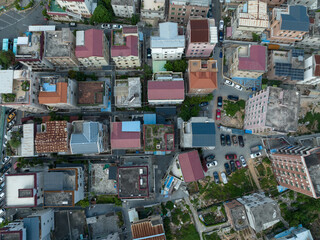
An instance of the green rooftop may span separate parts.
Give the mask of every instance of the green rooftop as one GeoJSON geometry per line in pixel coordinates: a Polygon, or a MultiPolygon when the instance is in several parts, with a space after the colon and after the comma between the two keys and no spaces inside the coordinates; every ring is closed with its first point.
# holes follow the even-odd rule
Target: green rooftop
{"type": "Polygon", "coordinates": [[[166,71],[166,68],[165,70],[164,66],[166,63],[166,61],[153,61],[153,73],[156,73],[160,71],[166,71]]]}
{"type": "Polygon", "coordinates": [[[53,12],[59,12],[63,13],[66,11],[64,10],[57,4],[55,0],[51,0],[50,3],[50,11],[53,12]]]}

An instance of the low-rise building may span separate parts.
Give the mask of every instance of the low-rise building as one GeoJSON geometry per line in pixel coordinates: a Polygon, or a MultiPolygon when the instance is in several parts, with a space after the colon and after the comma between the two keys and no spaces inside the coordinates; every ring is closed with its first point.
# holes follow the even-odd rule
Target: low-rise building
{"type": "Polygon", "coordinates": [[[148,102],[151,104],[163,105],[164,104],[181,104],[184,100],[185,95],[184,86],[183,73],[167,72],[159,72],[154,74],[153,75],[153,80],[148,82],[148,102]]]}
{"type": "Polygon", "coordinates": [[[44,7],[46,7],[47,14],[50,18],[50,20],[61,21],[65,21],[70,22],[83,20],[83,17],[80,12],[76,13],[69,10],[71,9],[67,9],[60,6],[56,0],[50,0],[50,4],[48,4],[44,7]]]}
{"type": "Polygon", "coordinates": [[[188,73],[189,81],[188,88],[189,86],[188,93],[191,94],[209,94],[213,92],[213,90],[217,89],[218,86],[217,81],[217,74],[218,70],[217,65],[217,60],[189,60],[188,73]]]}
{"type": "Polygon", "coordinates": [[[289,132],[296,132],[298,125],[298,120],[300,104],[300,95],[298,91],[294,90],[284,90],[280,88],[274,87],[268,87],[265,89],[255,93],[247,100],[245,109],[244,128],[246,130],[250,130],[254,134],[260,135],[281,134],[286,134],[289,132]]]}
{"type": "Polygon", "coordinates": [[[218,41],[217,36],[217,29],[214,19],[202,18],[191,18],[188,23],[187,27],[186,38],[187,43],[186,52],[186,57],[191,58],[206,58],[210,57],[213,50],[218,41]]]}
{"type": "Polygon", "coordinates": [[[102,123],[96,122],[74,121],[72,123],[73,128],[73,132],[70,139],[70,148],[72,154],[97,154],[103,152],[105,149],[107,137],[106,134],[106,130],[102,123]]]}
{"type": "Polygon", "coordinates": [[[84,199],[84,172],[82,167],[58,167],[60,168],[49,169],[49,171],[44,173],[44,207],[74,207],[76,203],[83,199],[84,199]]]}
{"type": "Polygon", "coordinates": [[[202,166],[199,155],[197,150],[193,150],[193,151],[181,153],[178,156],[179,163],[182,173],[184,182],[189,183],[187,182],[192,182],[197,181],[204,178],[204,175],[202,166]]]}
{"type": "Polygon", "coordinates": [[[69,142],[70,124],[65,121],[48,121],[50,122],[43,123],[39,126],[35,136],[35,147],[36,151],[38,154],[45,153],[64,153],[69,152],[69,142]]]}
{"type": "Polygon", "coordinates": [[[251,78],[255,79],[259,77],[267,71],[267,49],[265,46],[255,45],[243,45],[234,49],[233,53],[230,59],[229,58],[230,64],[230,77],[232,78],[236,77],[237,78],[251,78]]]}
{"type": "Polygon", "coordinates": [[[115,82],[114,88],[115,106],[119,108],[136,108],[141,107],[141,83],[140,78],[134,77],[136,78],[120,79],[116,79],[115,82]]]}
{"type": "Polygon", "coordinates": [[[164,228],[162,221],[162,218],[159,216],[155,216],[151,217],[147,218],[149,219],[145,219],[135,222],[131,225],[131,229],[133,240],[144,239],[145,239],[166,240],[164,228]]]}
{"type": "Polygon", "coordinates": [[[139,121],[134,121],[130,122],[112,122],[110,125],[110,131],[111,135],[110,137],[111,145],[111,149],[114,150],[120,149],[124,150],[141,149],[141,130],[140,125],[141,125],[139,121]]]}
{"type": "Polygon", "coordinates": [[[142,4],[141,11],[141,18],[144,20],[152,19],[153,20],[164,20],[165,18],[165,0],[142,0],[141,3],[142,4]]]}
{"type": "Polygon", "coordinates": [[[29,208],[33,207],[42,206],[44,202],[43,191],[43,186],[44,188],[43,181],[44,177],[42,172],[32,173],[31,172],[27,173],[7,174],[5,177],[5,204],[6,208],[29,208]]]}
{"type": "Polygon", "coordinates": [[[78,84],[76,80],[71,79],[67,79],[61,76],[52,75],[50,76],[42,76],[40,80],[40,90],[38,99],[39,103],[45,105],[50,109],[78,109],[77,102],[77,96],[78,84]]]}
{"type": "Polygon", "coordinates": [[[170,153],[174,151],[175,148],[174,143],[175,136],[174,131],[174,126],[172,125],[154,124],[144,124],[143,127],[143,133],[144,149],[145,153],[158,154],[166,153],[170,153]]]}
{"type": "Polygon", "coordinates": [[[137,27],[125,27],[119,30],[111,30],[111,55],[112,59],[115,63],[118,68],[132,68],[140,66],[140,53],[138,39],[138,32],[137,27]]]}
{"type": "Polygon", "coordinates": [[[267,32],[268,40],[275,43],[288,43],[286,44],[294,43],[303,39],[304,35],[308,33],[310,24],[309,19],[307,12],[307,7],[300,5],[289,6],[286,9],[282,8],[274,8],[272,12],[272,18],[270,28],[267,32]]]}
{"type": "Polygon", "coordinates": [[[66,0],[68,1],[60,0],[56,0],[60,7],[76,14],[80,14],[81,16],[85,18],[89,18],[91,17],[94,10],[97,5],[97,3],[92,0],[66,0]]]}
{"type": "Polygon", "coordinates": [[[159,36],[151,36],[150,45],[153,60],[174,60],[181,59],[183,52],[184,54],[185,42],[185,35],[178,35],[178,24],[171,22],[159,23],[159,36]]]}
{"type": "Polygon", "coordinates": [[[309,24],[309,29],[308,33],[304,35],[302,41],[297,42],[296,41],[295,46],[300,48],[319,49],[320,47],[320,12],[314,12],[314,16],[310,17],[309,18],[310,26],[309,24]]]}
{"type": "Polygon", "coordinates": [[[39,113],[47,112],[47,110],[44,106],[40,104],[38,100],[39,88],[39,83],[37,80],[29,70],[0,70],[0,76],[1,80],[0,91],[1,97],[0,101],[2,106],[28,112],[39,113]]]}
{"type": "MultiPolygon", "coordinates": [[[[61,69],[69,68],[78,67],[79,63],[75,55],[75,37],[69,28],[63,28],[59,31],[45,31],[44,33],[45,37],[44,42],[44,58],[52,64],[56,68],[63,68],[61,69]]],[[[64,1],[67,2],[69,1],[64,1]]]]}
{"type": "Polygon", "coordinates": [[[1,239],[8,240],[26,240],[27,238],[27,232],[22,221],[17,221],[9,223],[7,225],[1,228],[0,229],[0,235],[1,239]]]}
{"type": "Polygon", "coordinates": [[[206,18],[210,7],[211,2],[208,0],[170,0],[169,3],[169,12],[168,19],[169,21],[176,22],[180,24],[185,25],[187,24],[190,18],[195,17],[199,17],[206,18]]]}
{"type": "Polygon", "coordinates": [[[136,11],[135,10],[135,1],[133,0],[111,0],[111,5],[115,16],[127,18],[131,18],[136,11]]]}
{"type": "Polygon", "coordinates": [[[240,231],[248,228],[249,226],[248,220],[247,218],[245,209],[243,205],[236,200],[232,200],[225,203],[224,204],[225,209],[228,219],[228,220],[231,225],[236,231],[240,231]]]}
{"type": "Polygon", "coordinates": [[[209,148],[214,149],[216,144],[215,139],[215,124],[213,119],[210,119],[206,117],[193,117],[187,122],[183,122],[182,125],[180,132],[180,144],[182,148],[209,148]]]}
{"type": "Polygon", "coordinates": [[[265,29],[269,28],[269,19],[267,9],[267,3],[263,1],[259,0],[249,0],[245,3],[239,5],[234,14],[231,21],[232,31],[232,37],[236,39],[243,38],[247,38],[252,39],[252,33],[261,34],[265,29]]]}
{"type": "Polygon", "coordinates": [[[76,43],[75,54],[80,64],[80,66],[89,69],[100,69],[104,66],[107,66],[109,63],[109,46],[108,41],[103,31],[103,30],[94,29],[90,29],[85,31],[76,31],[76,43]]]}
{"type": "Polygon", "coordinates": [[[281,215],[280,210],[276,201],[270,198],[265,196],[264,193],[254,193],[248,196],[244,196],[241,198],[237,198],[237,201],[241,203],[245,208],[250,227],[258,233],[271,227],[280,221],[281,215]]]}

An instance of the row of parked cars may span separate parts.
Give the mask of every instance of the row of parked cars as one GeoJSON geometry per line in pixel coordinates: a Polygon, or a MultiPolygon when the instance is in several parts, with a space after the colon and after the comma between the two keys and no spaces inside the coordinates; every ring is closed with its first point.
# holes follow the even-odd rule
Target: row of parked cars
{"type": "Polygon", "coordinates": [[[220,138],[221,146],[227,146],[225,145],[229,146],[233,145],[234,146],[238,146],[238,143],[240,147],[244,147],[244,141],[243,136],[239,135],[238,138],[236,135],[232,135],[231,138],[229,134],[223,135],[225,134],[220,134],[220,138]]]}
{"type": "Polygon", "coordinates": [[[244,88],[239,85],[232,82],[228,80],[225,80],[225,85],[232,87],[233,87],[238,90],[240,91],[244,90],[242,89],[244,88]]]}
{"type": "Polygon", "coordinates": [[[241,169],[239,168],[247,167],[247,164],[245,158],[241,155],[239,158],[239,160],[237,160],[237,155],[235,154],[228,154],[224,157],[228,160],[230,160],[231,161],[224,164],[224,165],[227,175],[230,175],[231,173],[236,171],[236,169],[241,169]]]}
{"type": "Polygon", "coordinates": [[[118,25],[114,24],[115,25],[109,24],[102,24],[101,27],[103,29],[122,29],[122,25],[118,25]]]}

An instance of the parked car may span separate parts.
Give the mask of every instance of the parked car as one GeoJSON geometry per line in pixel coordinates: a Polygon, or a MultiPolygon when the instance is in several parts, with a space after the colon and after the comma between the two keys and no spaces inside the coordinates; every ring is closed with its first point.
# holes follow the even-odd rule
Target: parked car
{"type": "Polygon", "coordinates": [[[16,112],[13,112],[9,114],[7,118],[7,121],[8,123],[12,121],[16,116],[16,112]]]}
{"type": "Polygon", "coordinates": [[[221,96],[220,95],[217,99],[217,107],[222,107],[223,103],[223,101],[221,100],[223,100],[221,96]]]}
{"type": "Polygon", "coordinates": [[[122,29],[122,25],[118,25],[118,27],[117,25],[118,29],[122,29]]]}
{"type": "Polygon", "coordinates": [[[222,110],[218,109],[216,111],[216,120],[220,120],[221,118],[221,111],[222,110]]]}
{"type": "Polygon", "coordinates": [[[219,175],[218,172],[213,172],[213,175],[215,183],[218,184],[220,183],[219,175]]]}
{"type": "Polygon", "coordinates": [[[4,180],[4,176],[1,176],[0,178],[0,182],[3,182],[4,180]]]}
{"type": "Polygon", "coordinates": [[[149,58],[153,57],[151,55],[151,49],[149,47],[147,50],[147,58],[151,59],[149,58]]]}
{"type": "Polygon", "coordinates": [[[237,159],[237,155],[235,154],[226,154],[225,157],[227,160],[232,160],[237,159]]]}
{"type": "Polygon", "coordinates": [[[244,90],[243,89],[240,85],[235,85],[235,89],[239,90],[240,91],[244,90]]]}
{"type": "Polygon", "coordinates": [[[239,145],[242,147],[244,147],[244,141],[242,136],[240,136],[242,135],[238,136],[239,145]]]}
{"type": "Polygon", "coordinates": [[[5,194],[3,191],[1,194],[0,192],[0,199],[4,198],[5,194]]]}
{"type": "Polygon", "coordinates": [[[230,135],[226,135],[226,144],[229,146],[231,146],[231,140],[230,135]]]}
{"type": "Polygon", "coordinates": [[[215,155],[211,154],[207,156],[206,155],[205,159],[208,163],[209,162],[215,159],[215,155]]]}
{"type": "Polygon", "coordinates": [[[106,29],[107,28],[107,24],[103,23],[102,25],[101,23],[101,27],[102,29],[106,29]]]}
{"type": "Polygon", "coordinates": [[[227,85],[233,87],[235,84],[232,82],[228,80],[225,80],[225,85],[227,85]]]}
{"type": "Polygon", "coordinates": [[[227,163],[224,164],[224,165],[227,175],[230,175],[231,173],[230,165],[227,163]]]}
{"type": "Polygon", "coordinates": [[[237,146],[238,144],[237,136],[236,135],[232,135],[232,141],[234,146],[237,146]]]}
{"type": "Polygon", "coordinates": [[[221,43],[224,39],[224,35],[223,31],[219,31],[219,40],[221,43]]]}
{"type": "Polygon", "coordinates": [[[224,173],[226,172],[221,172],[221,178],[223,183],[226,184],[228,183],[226,174],[224,173]]]}
{"type": "Polygon", "coordinates": [[[201,107],[208,106],[209,104],[209,102],[202,102],[198,105],[201,107]]]}
{"type": "Polygon", "coordinates": [[[224,134],[220,134],[220,138],[221,146],[225,146],[226,145],[225,140],[225,135],[224,134]]]}
{"type": "MultiPolygon", "coordinates": [[[[219,56],[221,59],[223,57],[223,53],[224,52],[220,51],[219,56]]],[[[222,38],[222,40],[223,40],[223,39],[222,38]]]]}
{"type": "Polygon", "coordinates": [[[211,162],[207,162],[206,166],[208,167],[206,168],[214,167],[212,166],[217,166],[217,161],[213,161],[211,162]]]}
{"type": "Polygon", "coordinates": [[[221,20],[219,22],[219,29],[221,32],[224,28],[224,22],[225,21],[221,20]]]}
{"type": "Polygon", "coordinates": [[[117,29],[118,27],[118,25],[114,25],[116,24],[112,25],[113,30],[114,29],[117,29]]]}
{"type": "Polygon", "coordinates": [[[1,209],[0,210],[0,216],[3,216],[5,213],[6,212],[4,208],[3,208],[1,209]]]}
{"type": "Polygon", "coordinates": [[[240,169],[242,166],[239,160],[236,160],[235,163],[237,168],[240,169]]]}
{"type": "Polygon", "coordinates": [[[239,97],[234,95],[228,95],[228,99],[230,100],[237,101],[239,100],[239,97]]]}
{"type": "Polygon", "coordinates": [[[257,153],[250,154],[251,159],[252,158],[255,158],[260,156],[263,154],[260,152],[255,152],[257,153]]]}
{"type": "Polygon", "coordinates": [[[221,2],[219,3],[224,3],[224,0],[218,0],[221,2]]]}
{"type": "Polygon", "coordinates": [[[232,160],[230,161],[230,165],[232,172],[235,172],[236,170],[235,162],[236,161],[232,160]]]}
{"type": "Polygon", "coordinates": [[[245,159],[244,156],[241,155],[239,158],[241,162],[242,166],[243,167],[247,167],[247,164],[245,159]]]}
{"type": "Polygon", "coordinates": [[[76,27],[77,25],[78,24],[74,22],[70,22],[69,25],[69,27],[76,27]]]}
{"type": "Polygon", "coordinates": [[[6,220],[2,217],[0,217],[0,223],[4,222],[6,220]]]}

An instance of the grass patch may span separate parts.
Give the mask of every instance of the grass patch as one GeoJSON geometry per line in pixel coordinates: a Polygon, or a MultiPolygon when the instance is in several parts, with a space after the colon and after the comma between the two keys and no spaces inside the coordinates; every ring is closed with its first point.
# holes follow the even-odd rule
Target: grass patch
{"type": "Polygon", "coordinates": [[[99,204],[115,204],[117,206],[122,206],[122,202],[121,201],[117,196],[111,195],[112,196],[106,195],[100,195],[96,197],[97,199],[96,203],[99,204]]]}
{"type": "Polygon", "coordinates": [[[311,131],[312,131],[315,126],[315,123],[317,123],[317,127],[315,132],[320,132],[320,113],[311,112],[307,112],[307,113],[303,119],[299,119],[299,121],[297,122],[305,124],[307,123],[306,127],[311,131]]]}
{"type": "Polygon", "coordinates": [[[200,237],[194,225],[192,224],[186,224],[188,225],[184,225],[176,234],[176,239],[191,240],[200,240],[200,237]]]}
{"type": "Polygon", "coordinates": [[[121,228],[124,224],[123,215],[121,211],[119,212],[117,212],[118,220],[118,227],[121,228]]]}
{"type": "Polygon", "coordinates": [[[245,102],[244,100],[240,100],[236,102],[227,100],[224,100],[224,103],[223,108],[228,116],[234,117],[238,111],[240,111],[244,109],[245,107],[245,102]]]}

